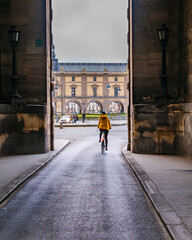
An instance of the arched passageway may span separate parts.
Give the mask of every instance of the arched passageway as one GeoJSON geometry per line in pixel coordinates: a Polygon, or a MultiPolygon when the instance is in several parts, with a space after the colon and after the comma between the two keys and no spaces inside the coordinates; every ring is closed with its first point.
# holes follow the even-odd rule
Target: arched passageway
{"type": "Polygon", "coordinates": [[[59,64],[59,59],[57,59],[54,50],[54,45],[51,53],[52,37],[52,16],[51,1],[42,1],[34,0],[30,2],[25,0],[25,7],[22,0],[8,1],[0,0],[0,7],[1,16],[0,26],[2,29],[0,40],[1,44],[0,51],[0,68],[0,99],[2,102],[0,113],[4,115],[1,121],[9,122],[14,118],[15,129],[18,129],[16,138],[21,139],[25,139],[25,141],[15,144],[13,136],[15,137],[15,132],[10,124],[3,125],[2,130],[0,154],[44,153],[54,148],[54,115],[59,117],[67,112],[65,111],[80,113],[87,111],[90,101],[100,99],[93,104],[92,111],[97,112],[108,108],[106,101],[107,97],[114,98],[114,93],[112,89],[116,81],[123,91],[127,79],[127,63],[72,63],[69,67],[68,63],[64,64],[59,64]],[[11,37],[16,37],[15,44],[18,44],[16,55],[18,61],[17,68],[17,77],[15,73],[12,80],[10,74],[12,71],[12,45],[10,41],[8,32],[12,33],[11,37]],[[25,132],[24,124],[20,127],[21,121],[17,121],[17,114],[20,113],[24,123],[30,120],[35,125],[25,132]],[[60,76],[56,79],[52,72],[60,72],[60,76]],[[110,83],[111,91],[108,92],[106,83],[110,83]],[[16,28],[11,28],[13,18],[16,28]],[[24,18],[18,14],[24,12],[24,18]],[[37,122],[33,121],[34,115],[36,116],[37,122]],[[8,135],[4,141],[4,133],[8,135]],[[43,144],[37,144],[37,139],[43,144]],[[74,100],[79,98],[79,103],[74,100]],[[79,73],[76,76],[72,72],[79,73]],[[25,118],[28,113],[29,119],[25,118]],[[37,8],[38,13],[33,10],[37,8]],[[34,138],[34,128],[36,130],[34,138]],[[11,97],[9,92],[13,88],[11,92],[11,97]],[[65,87],[62,83],[65,82],[65,87]]]}
{"type": "Polygon", "coordinates": [[[75,101],[71,101],[67,103],[66,109],[66,113],[69,114],[80,114],[82,111],[81,107],[79,103],[75,101]]]}
{"type": "Polygon", "coordinates": [[[113,101],[110,105],[110,112],[115,113],[124,113],[124,107],[122,103],[117,101],[113,101]]]}
{"type": "Polygon", "coordinates": [[[92,101],[88,104],[87,109],[87,113],[100,113],[103,109],[103,107],[101,103],[97,101],[92,101]]]}

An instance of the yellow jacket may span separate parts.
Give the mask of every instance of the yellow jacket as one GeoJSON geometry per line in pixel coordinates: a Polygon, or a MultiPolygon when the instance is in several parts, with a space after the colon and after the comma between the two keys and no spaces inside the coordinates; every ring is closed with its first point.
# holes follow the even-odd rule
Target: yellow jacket
{"type": "Polygon", "coordinates": [[[98,128],[103,130],[107,130],[111,129],[111,126],[110,121],[107,115],[105,114],[101,114],[99,119],[98,128]]]}

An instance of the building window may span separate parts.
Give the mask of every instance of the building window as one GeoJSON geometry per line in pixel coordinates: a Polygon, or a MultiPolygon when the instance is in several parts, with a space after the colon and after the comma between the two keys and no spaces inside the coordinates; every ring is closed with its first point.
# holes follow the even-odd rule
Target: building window
{"type": "Polygon", "coordinates": [[[72,91],[71,92],[73,97],[77,96],[76,95],[76,88],[74,87],[72,87],[72,91]]]}
{"type": "Polygon", "coordinates": [[[75,81],[75,76],[73,76],[72,79],[72,81],[75,81]]]}
{"type": "Polygon", "coordinates": [[[118,80],[117,76],[116,78],[115,76],[115,82],[119,81],[118,80]]]}
{"type": "Polygon", "coordinates": [[[93,97],[96,97],[97,95],[97,88],[95,87],[93,87],[93,97]]]}
{"type": "Polygon", "coordinates": [[[93,81],[96,81],[96,76],[94,76],[93,81]]]}
{"type": "Polygon", "coordinates": [[[117,97],[118,97],[118,87],[115,87],[114,90],[114,96],[117,97]]]}

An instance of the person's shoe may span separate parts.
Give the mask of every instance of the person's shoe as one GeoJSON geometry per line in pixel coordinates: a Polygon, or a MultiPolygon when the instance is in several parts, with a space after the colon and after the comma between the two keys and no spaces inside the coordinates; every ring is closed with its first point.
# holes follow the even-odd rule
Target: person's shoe
{"type": "Polygon", "coordinates": [[[99,139],[99,142],[101,142],[101,139],[99,139]]]}
{"type": "Polygon", "coordinates": [[[108,151],[108,148],[106,146],[105,150],[108,151]]]}

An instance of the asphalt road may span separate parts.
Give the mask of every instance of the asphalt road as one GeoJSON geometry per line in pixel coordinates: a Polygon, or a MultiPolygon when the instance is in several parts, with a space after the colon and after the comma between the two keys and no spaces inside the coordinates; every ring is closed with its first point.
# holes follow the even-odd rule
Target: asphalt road
{"type": "Polygon", "coordinates": [[[109,138],[109,151],[102,155],[100,152],[100,145],[98,142],[98,131],[94,128],[56,129],[56,135],[59,139],[65,137],[73,142],[19,191],[0,211],[0,240],[158,240],[169,239],[165,231],[160,224],[152,209],[152,207],[148,202],[131,171],[121,155],[121,147],[126,144],[127,136],[126,126],[112,128],[109,138]]]}

